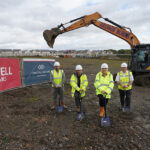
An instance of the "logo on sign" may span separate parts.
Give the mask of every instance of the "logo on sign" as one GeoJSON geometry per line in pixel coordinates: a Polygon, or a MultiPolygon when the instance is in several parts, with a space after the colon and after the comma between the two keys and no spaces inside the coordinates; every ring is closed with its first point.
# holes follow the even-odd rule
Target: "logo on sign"
{"type": "Polygon", "coordinates": [[[45,69],[45,66],[44,65],[40,65],[39,64],[38,69],[41,70],[45,69]]]}
{"type": "Polygon", "coordinates": [[[12,75],[11,68],[12,67],[0,67],[0,82],[8,81],[7,80],[7,76],[11,76],[12,75]]]}

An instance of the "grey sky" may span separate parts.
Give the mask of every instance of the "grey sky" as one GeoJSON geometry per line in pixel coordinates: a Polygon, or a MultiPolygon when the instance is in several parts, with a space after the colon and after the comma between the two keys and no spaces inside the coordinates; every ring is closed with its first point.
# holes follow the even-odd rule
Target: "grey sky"
{"type": "MultiPolygon", "coordinates": [[[[120,24],[131,28],[133,33],[137,36],[141,43],[150,43],[149,37],[150,37],[150,0],[128,0],[124,1],[116,0],[67,0],[6,0],[0,2],[0,48],[7,48],[36,49],[51,49],[47,45],[43,38],[42,34],[45,29],[49,29],[55,27],[61,23],[67,22],[75,18],[97,12],[101,13],[103,17],[106,17],[120,24]]],[[[92,25],[90,26],[75,30],[58,36],[55,42],[54,49],[109,49],[113,49],[130,48],[130,46],[124,41],[96,27],[92,25]]]]}

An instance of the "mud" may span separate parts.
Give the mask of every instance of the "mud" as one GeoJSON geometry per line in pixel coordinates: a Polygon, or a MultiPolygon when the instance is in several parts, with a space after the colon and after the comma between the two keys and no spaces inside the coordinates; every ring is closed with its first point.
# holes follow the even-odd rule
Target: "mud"
{"type": "Polygon", "coordinates": [[[68,107],[63,113],[59,114],[55,111],[50,111],[50,106],[52,101],[51,96],[51,86],[49,83],[27,87],[21,89],[17,89],[0,94],[0,150],[68,150],[119,150],[146,150],[150,149],[150,92],[150,88],[136,86],[134,85],[132,93],[131,112],[129,113],[124,113],[120,111],[120,107],[118,91],[116,85],[112,94],[112,98],[109,102],[108,107],[108,114],[111,118],[111,127],[100,127],[100,120],[98,116],[99,110],[98,99],[95,94],[94,82],[96,73],[99,71],[101,62],[108,62],[111,71],[114,72],[119,71],[120,61],[84,59],[61,59],[60,61],[66,74],[65,95],[65,102],[68,107]],[[88,75],[89,84],[86,96],[83,103],[86,110],[86,119],[82,121],[76,121],[76,109],[74,99],[71,98],[69,81],[70,77],[74,70],[76,64],[83,64],[84,72],[88,75]]]}

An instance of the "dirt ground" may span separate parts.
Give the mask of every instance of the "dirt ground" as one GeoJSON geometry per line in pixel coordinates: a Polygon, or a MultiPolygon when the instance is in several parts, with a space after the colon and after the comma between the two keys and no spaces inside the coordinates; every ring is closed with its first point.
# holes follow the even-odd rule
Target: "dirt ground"
{"type": "Polygon", "coordinates": [[[74,59],[70,58],[64,59],[59,59],[66,74],[65,94],[64,99],[65,103],[69,108],[62,113],[57,113],[56,110],[52,111],[49,109],[52,102],[51,91],[51,86],[49,83],[17,89],[6,92],[0,94],[0,150],[150,150],[150,88],[134,86],[132,94],[131,111],[130,113],[124,113],[119,110],[120,106],[118,91],[116,85],[112,93],[112,97],[108,105],[108,114],[111,118],[111,127],[100,127],[100,120],[98,115],[99,111],[99,106],[98,99],[95,94],[94,82],[96,73],[100,70],[100,66],[102,62],[106,62],[109,64],[111,73],[118,72],[121,61],[119,60],[111,60],[89,59],[74,59]],[[83,103],[86,110],[86,119],[81,121],[76,121],[76,109],[74,99],[71,97],[69,81],[71,75],[74,71],[75,65],[82,64],[85,72],[87,75],[89,83],[86,96],[83,103]]]}

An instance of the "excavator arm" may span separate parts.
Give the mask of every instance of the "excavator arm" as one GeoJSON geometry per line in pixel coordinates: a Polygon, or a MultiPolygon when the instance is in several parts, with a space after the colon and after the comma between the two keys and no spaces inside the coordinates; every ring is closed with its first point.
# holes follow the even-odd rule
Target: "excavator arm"
{"type": "MultiPolygon", "coordinates": [[[[132,46],[139,45],[140,43],[137,37],[131,32],[131,29],[129,29],[130,31],[128,31],[124,28],[126,27],[120,27],[122,26],[118,25],[115,23],[117,26],[115,26],[99,21],[95,20],[97,21],[93,21],[93,24],[98,27],[118,37],[126,41],[131,47],[132,48],[134,47],[132,46]]],[[[112,20],[111,22],[113,23],[112,20]]]]}
{"type": "Polygon", "coordinates": [[[92,24],[99,28],[108,32],[126,41],[131,47],[132,49],[135,46],[140,44],[139,40],[138,39],[132,32],[130,28],[127,28],[120,25],[112,21],[107,18],[103,18],[102,15],[97,12],[94,13],[90,15],[83,16],[79,18],[72,20],[71,21],[64,24],[62,24],[55,28],[53,28],[50,30],[45,30],[43,33],[44,38],[49,46],[50,46],[52,49],[55,41],[55,38],[60,34],[67,32],[83,27],[87,26],[92,24]],[[99,21],[100,18],[102,18],[106,21],[112,24],[114,25],[112,25],[99,21]],[[71,25],[67,27],[65,27],[63,26],[69,23],[71,23],[71,25]]]}

